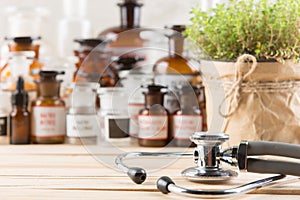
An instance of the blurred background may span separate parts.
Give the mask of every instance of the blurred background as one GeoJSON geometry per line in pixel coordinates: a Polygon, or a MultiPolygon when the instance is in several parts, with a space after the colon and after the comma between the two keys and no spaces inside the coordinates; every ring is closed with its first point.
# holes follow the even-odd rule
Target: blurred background
{"type": "MultiPolygon", "coordinates": [[[[25,12],[33,14],[37,17],[41,18],[37,20],[42,20],[39,29],[40,33],[43,37],[43,41],[47,43],[48,46],[56,48],[57,44],[58,29],[59,23],[62,19],[66,18],[66,15],[73,13],[81,16],[90,22],[91,28],[90,37],[95,36],[101,31],[109,27],[119,25],[120,17],[119,8],[115,5],[120,1],[114,0],[85,0],[86,5],[81,5],[80,10],[76,9],[76,4],[77,0],[72,0],[73,4],[65,8],[62,0],[12,0],[0,0],[0,26],[2,27],[0,33],[0,37],[2,40],[5,36],[14,34],[14,25],[8,20],[15,20],[11,18],[17,18],[18,12],[25,12]]],[[[201,2],[198,0],[143,0],[144,6],[142,9],[141,25],[147,27],[160,28],[168,24],[189,24],[189,12],[192,6],[201,2]]],[[[211,5],[214,1],[209,0],[205,1],[201,1],[203,5],[211,5]]]]}

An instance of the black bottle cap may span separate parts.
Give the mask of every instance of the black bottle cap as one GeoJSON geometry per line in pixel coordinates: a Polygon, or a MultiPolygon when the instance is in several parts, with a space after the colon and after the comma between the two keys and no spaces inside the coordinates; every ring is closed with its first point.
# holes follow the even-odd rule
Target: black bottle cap
{"type": "Polygon", "coordinates": [[[121,3],[116,4],[121,7],[128,6],[133,6],[142,7],[143,5],[143,3],[141,3],[137,0],[125,0],[121,3]]]}
{"type": "Polygon", "coordinates": [[[42,38],[39,36],[35,36],[37,37],[31,36],[26,36],[22,37],[5,37],[5,40],[11,40],[15,42],[16,43],[29,44],[36,40],[40,40],[42,38]]]}
{"type": "Polygon", "coordinates": [[[16,86],[16,90],[12,95],[12,105],[17,106],[26,107],[28,104],[28,98],[29,100],[28,93],[25,91],[24,86],[24,81],[23,77],[19,76],[17,82],[16,86]]]}
{"type": "Polygon", "coordinates": [[[48,82],[46,81],[51,82],[57,82],[58,80],[56,78],[57,75],[62,75],[66,73],[63,71],[41,71],[39,72],[40,78],[40,82],[45,82],[43,81],[48,82]]]}
{"type": "Polygon", "coordinates": [[[135,56],[136,57],[125,56],[123,57],[119,57],[115,62],[119,65],[115,68],[117,68],[117,70],[129,70],[134,68],[136,64],[137,63],[141,61],[146,60],[144,58],[135,56]]]}
{"type": "Polygon", "coordinates": [[[93,48],[97,47],[100,44],[106,44],[112,41],[110,41],[110,40],[102,38],[90,38],[86,39],[74,39],[74,42],[78,43],[82,46],[92,47],[93,48]]]}
{"type": "Polygon", "coordinates": [[[165,27],[166,29],[170,29],[180,33],[184,32],[186,30],[186,26],[184,25],[166,25],[165,27]]]}
{"type": "Polygon", "coordinates": [[[165,93],[167,92],[162,90],[165,89],[166,91],[167,87],[167,86],[158,85],[152,84],[148,85],[144,85],[140,86],[143,88],[147,88],[148,90],[148,92],[144,92],[144,94],[155,93],[165,93]]]}

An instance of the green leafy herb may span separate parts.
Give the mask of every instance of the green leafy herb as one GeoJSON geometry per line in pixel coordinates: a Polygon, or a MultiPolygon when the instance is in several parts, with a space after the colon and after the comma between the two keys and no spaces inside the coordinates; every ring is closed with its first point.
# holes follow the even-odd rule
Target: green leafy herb
{"type": "Polygon", "coordinates": [[[246,53],[254,55],[258,59],[275,59],[281,62],[285,60],[290,59],[296,62],[300,60],[300,0],[229,0],[228,4],[219,4],[205,12],[201,11],[201,7],[198,5],[191,9],[192,16],[191,20],[192,24],[187,27],[186,33],[189,39],[196,43],[198,49],[201,54],[200,56],[219,60],[234,60],[239,56],[246,53]]]}

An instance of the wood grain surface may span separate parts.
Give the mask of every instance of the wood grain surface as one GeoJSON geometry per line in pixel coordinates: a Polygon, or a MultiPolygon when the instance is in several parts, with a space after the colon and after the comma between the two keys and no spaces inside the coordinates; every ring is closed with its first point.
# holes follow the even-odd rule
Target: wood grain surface
{"type": "MultiPolygon", "coordinates": [[[[108,148],[104,152],[103,148],[91,147],[80,145],[70,145],[65,144],[61,145],[0,145],[0,199],[90,199],[183,199],[183,197],[173,194],[164,195],[156,190],[156,180],[163,175],[168,175],[179,185],[195,189],[215,189],[228,188],[266,177],[271,175],[247,173],[240,173],[238,177],[226,183],[220,185],[192,183],[182,178],[180,174],[183,169],[193,166],[193,160],[185,158],[177,159],[164,159],[160,160],[156,158],[134,160],[130,160],[126,163],[133,166],[143,166],[149,170],[148,178],[144,184],[140,185],[135,184],[123,173],[116,169],[113,163],[116,153],[108,148]]],[[[257,199],[261,198],[272,199],[300,199],[300,182],[298,178],[294,177],[289,177],[290,181],[260,189],[248,194],[237,197],[240,199],[257,199]]],[[[158,149],[134,147],[122,148],[121,152],[142,151],[158,151],[158,149]]],[[[167,148],[166,151],[183,151],[183,149],[177,148],[167,148]]],[[[194,199],[189,197],[185,197],[185,199],[194,199]]],[[[186,151],[192,151],[191,148],[186,151]]]]}

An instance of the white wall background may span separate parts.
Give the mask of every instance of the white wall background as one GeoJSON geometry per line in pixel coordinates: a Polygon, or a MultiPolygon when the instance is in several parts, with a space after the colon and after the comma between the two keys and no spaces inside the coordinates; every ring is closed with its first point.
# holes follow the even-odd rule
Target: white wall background
{"type": "MultiPolygon", "coordinates": [[[[205,4],[211,4],[212,0],[143,0],[144,6],[142,10],[141,26],[160,28],[168,24],[185,24],[189,23],[189,12],[192,6],[202,1],[205,4]]],[[[49,10],[49,17],[44,29],[44,39],[48,44],[54,48],[56,46],[57,32],[57,26],[59,21],[63,16],[62,0],[0,0],[0,38],[2,39],[7,34],[7,21],[6,8],[10,6],[44,7],[49,10]]],[[[92,24],[94,36],[102,30],[109,27],[119,25],[120,21],[119,8],[115,5],[120,1],[116,0],[87,0],[87,18],[92,24]]]]}

